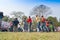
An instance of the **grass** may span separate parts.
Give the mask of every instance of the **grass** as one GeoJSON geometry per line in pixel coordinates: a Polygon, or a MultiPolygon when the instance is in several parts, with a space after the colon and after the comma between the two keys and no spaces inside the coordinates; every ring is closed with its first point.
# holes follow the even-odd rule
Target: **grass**
{"type": "Polygon", "coordinates": [[[60,32],[48,32],[50,33],[42,32],[0,32],[0,40],[60,40],[60,32]]]}

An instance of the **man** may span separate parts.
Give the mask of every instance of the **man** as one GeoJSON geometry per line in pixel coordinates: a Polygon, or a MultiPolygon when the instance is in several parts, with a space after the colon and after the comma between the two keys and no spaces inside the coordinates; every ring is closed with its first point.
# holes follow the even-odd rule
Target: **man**
{"type": "Polygon", "coordinates": [[[46,18],[45,20],[44,16],[41,17],[42,27],[42,31],[45,31],[43,32],[48,31],[47,27],[46,26],[46,22],[45,24],[46,18]]]}
{"type": "Polygon", "coordinates": [[[37,26],[37,32],[38,30],[41,31],[40,20],[39,16],[37,15],[36,14],[36,18],[37,26]]]}
{"type": "Polygon", "coordinates": [[[26,19],[25,17],[23,21],[24,27],[24,32],[27,32],[28,30],[28,24],[26,19]]]}
{"type": "Polygon", "coordinates": [[[31,31],[32,20],[30,16],[29,17],[27,20],[28,24],[29,28],[28,26],[30,33],[31,31]]]}
{"type": "Polygon", "coordinates": [[[0,31],[1,29],[1,25],[3,16],[3,12],[0,12],[0,31]]]}
{"type": "Polygon", "coordinates": [[[1,27],[2,25],[1,30],[2,32],[9,31],[10,24],[8,22],[4,21],[2,21],[1,27]]]}
{"type": "Polygon", "coordinates": [[[13,22],[12,21],[8,22],[10,23],[10,26],[9,31],[12,32],[13,32],[13,22]]]}
{"type": "Polygon", "coordinates": [[[49,31],[51,32],[52,30],[54,33],[55,30],[53,21],[49,20],[50,26],[49,25],[50,29],[49,31]]]}
{"type": "Polygon", "coordinates": [[[46,22],[46,26],[49,32],[50,28],[49,27],[50,23],[49,25],[49,20],[45,19],[47,20],[44,22],[46,22]]]}
{"type": "Polygon", "coordinates": [[[13,22],[14,29],[13,27],[14,32],[17,32],[18,30],[18,26],[19,22],[17,18],[15,18],[13,22]]]}

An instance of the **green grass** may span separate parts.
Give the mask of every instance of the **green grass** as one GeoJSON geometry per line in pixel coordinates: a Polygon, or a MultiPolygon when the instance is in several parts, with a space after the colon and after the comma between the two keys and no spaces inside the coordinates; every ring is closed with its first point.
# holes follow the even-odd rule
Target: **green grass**
{"type": "Polygon", "coordinates": [[[28,32],[0,32],[0,40],[60,40],[60,32],[48,32],[50,33],[42,32],[30,32],[32,33],[28,32]]]}

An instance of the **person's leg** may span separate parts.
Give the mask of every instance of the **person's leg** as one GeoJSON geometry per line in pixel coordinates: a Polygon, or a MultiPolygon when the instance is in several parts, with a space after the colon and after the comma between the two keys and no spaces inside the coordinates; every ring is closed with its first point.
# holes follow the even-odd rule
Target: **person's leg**
{"type": "Polygon", "coordinates": [[[46,23],[45,22],[43,23],[44,27],[44,31],[48,32],[48,28],[46,27],[46,23]]]}
{"type": "Polygon", "coordinates": [[[16,25],[16,26],[15,29],[16,27],[16,32],[18,32],[18,25],[16,25]]]}
{"type": "Polygon", "coordinates": [[[39,21],[38,25],[39,33],[41,30],[40,23],[39,21]]]}
{"type": "Polygon", "coordinates": [[[51,29],[49,25],[49,32],[51,32],[51,29]]]}
{"type": "Polygon", "coordinates": [[[28,31],[31,32],[31,23],[29,23],[28,26],[28,31]]]}
{"type": "Polygon", "coordinates": [[[28,32],[28,25],[26,23],[26,32],[28,32]]]}
{"type": "Polygon", "coordinates": [[[16,26],[14,26],[13,29],[14,32],[16,32],[16,26]]]}
{"type": "Polygon", "coordinates": [[[46,32],[49,32],[49,28],[47,26],[46,28],[46,32]]]}
{"type": "Polygon", "coordinates": [[[43,22],[41,26],[43,33],[44,31],[44,23],[43,22]]]}
{"type": "Polygon", "coordinates": [[[44,27],[46,32],[48,32],[48,28],[46,26],[44,27]]]}
{"type": "Polygon", "coordinates": [[[53,27],[52,24],[50,25],[51,33],[53,31],[53,27]]]}
{"type": "Polygon", "coordinates": [[[54,26],[53,25],[52,27],[53,33],[55,30],[54,26]]]}
{"type": "Polygon", "coordinates": [[[1,27],[1,19],[0,21],[0,29],[1,27]]]}
{"type": "Polygon", "coordinates": [[[1,27],[2,19],[0,19],[0,30],[1,32],[1,27]]]}
{"type": "Polygon", "coordinates": [[[28,24],[28,32],[30,32],[30,24],[28,24]]]}
{"type": "Polygon", "coordinates": [[[9,29],[10,32],[12,32],[12,25],[9,29]]]}
{"type": "Polygon", "coordinates": [[[43,22],[42,24],[42,30],[44,33],[45,30],[45,26],[43,22]]]}
{"type": "Polygon", "coordinates": [[[37,23],[36,28],[37,28],[37,32],[39,32],[39,27],[38,29],[39,23],[37,23]]]}
{"type": "Polygon", "coordinates": [[[50,30],[49,25],[47,28],[48,28],[48,33],[50,30]]]}
{"type": "Polygon", "coordinates": [[[30,23],[30,31],[31,33],[31,29],[32,23],[30,23]]]}
{"type": "Polygon", "coordinates": [[[25,31],[25,23],[24,25],[24,33],[25,31]]]}

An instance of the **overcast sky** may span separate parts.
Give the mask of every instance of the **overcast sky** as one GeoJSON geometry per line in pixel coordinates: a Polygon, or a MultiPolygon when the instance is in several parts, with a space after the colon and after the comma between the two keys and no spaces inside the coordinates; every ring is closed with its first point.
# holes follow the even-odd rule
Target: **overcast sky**
{"type": "Polygon", "coordinates": [[[4,13],[4,15],[11,15],[9,14],[13,11],[21,11],[25,13],[25,15],[27,15],[28,16],[30,11],[31,11],[32,8],[38,5],[44,4],[45,5],[49,7],[54,11],[52,13],[54,14],[50,14],[55,17],[60,18],[60,0],[0,0],[0,11],[3,11],[4,13]]]}

